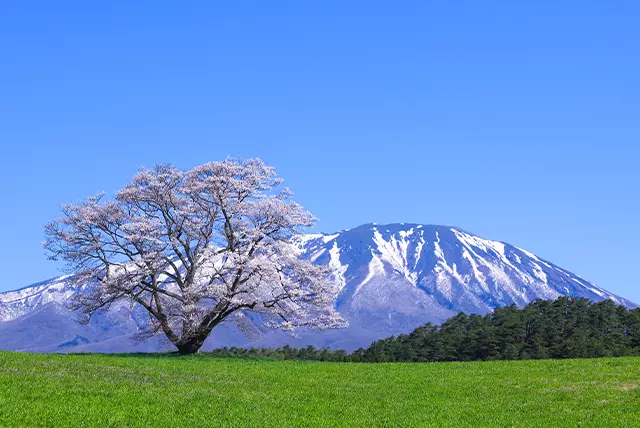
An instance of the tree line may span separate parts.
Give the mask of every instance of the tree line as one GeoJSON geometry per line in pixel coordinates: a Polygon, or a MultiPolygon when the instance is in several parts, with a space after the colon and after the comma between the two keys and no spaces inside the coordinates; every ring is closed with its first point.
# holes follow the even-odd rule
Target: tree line
{"type": "Polygon", "coordinates": [[[512,305],[495,309],[491,314],[483,315],[459,313],[440,325],[426,324],[415,329],[412,333],[394,336],[374,342],[367,348],[361,348],[350,354],[343,350],[319,349],[313,347],[297,348],[286,346],[275,349],[265,348],[223,348],[214,350],[212,354],[218,356],[257,357],[261,358],[349,362],[422,362],[581,358],[632,356],[640,356],[640,308],[628,309],[609,300],[595,303],[583,298],[561,297],[553,301],[537,300],[522,308],[512,305]]]}

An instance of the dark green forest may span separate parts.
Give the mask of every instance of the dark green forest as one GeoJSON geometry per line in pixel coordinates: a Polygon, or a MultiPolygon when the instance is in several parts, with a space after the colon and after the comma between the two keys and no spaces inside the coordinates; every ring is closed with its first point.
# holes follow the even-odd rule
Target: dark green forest
{"type": "Polygon", "coordinates": [[[496,309],[491,314],[483,315],[459,313],[440,325],[427,324],[416,329],[412,333],[391,337],[374,342],[366,349],[361,348],[350,354],[343,350],[317,349],[311,346],[300,349],[287,346],[275,349],[263,348],[223,348],[214,350],[212,354],[220,356],[258,357],[262,358],[350,362],[425,362],[584,358],[630,356],[640,356],[640,309],[628,309],[609,300],[595,303],[583,298],[561,297],[553,301],[537,300],[522,308],[513,305],[496,309]]]}

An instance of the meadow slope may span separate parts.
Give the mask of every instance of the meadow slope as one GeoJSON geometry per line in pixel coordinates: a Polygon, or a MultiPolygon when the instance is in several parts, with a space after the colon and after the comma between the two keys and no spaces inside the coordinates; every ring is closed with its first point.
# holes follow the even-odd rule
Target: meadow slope
{"type": "Polygon", "coordinates": [[[205,355],[186,357],[167,355],[48,355],[0,352],[0,426],[388,426],[640,426],[640,358],[451,363],[400,363],[376,364],[332,363],[213,358],[205,355]]]}

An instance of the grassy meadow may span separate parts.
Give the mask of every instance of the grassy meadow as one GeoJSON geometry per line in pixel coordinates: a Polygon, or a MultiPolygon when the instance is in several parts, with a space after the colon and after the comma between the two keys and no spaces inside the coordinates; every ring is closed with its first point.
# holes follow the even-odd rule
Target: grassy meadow
{"type": "Polygon", "coordinates": [[[0,352],[0,426],[255,426],[573,426],[640,426],[640,358],[450,363],[386,363],[382,364],[305,362],[211,357],[206,355],[183,357],[171,355],[46,355],[0,352]]]}

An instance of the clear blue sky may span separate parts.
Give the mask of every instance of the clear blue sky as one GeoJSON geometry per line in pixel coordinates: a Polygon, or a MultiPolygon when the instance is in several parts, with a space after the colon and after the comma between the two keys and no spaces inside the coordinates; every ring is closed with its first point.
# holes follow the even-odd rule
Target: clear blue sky
{"type": "Polygon", "coordinates": [[[368,223],[413,222],[455,225],[488,238],[506,241],[534,252],[614,292],[640,303],[639,259],[640,109],[640,3],[636,1],[472,1],[160,2],[5,2],[0,13],[0,192],[0,258],[4,267],[0,290],[14,289],[58,274],[60,266],[47,260],[41,247],[44,224],[57,216],[62,202],[77,201],[102,189],[110,194],[127,182],[139,166],[168,161],[184,168],[228,156],[259,157],[276,167],[302,203],[321,219],[317,229],[329,232],[368,223]]]}

